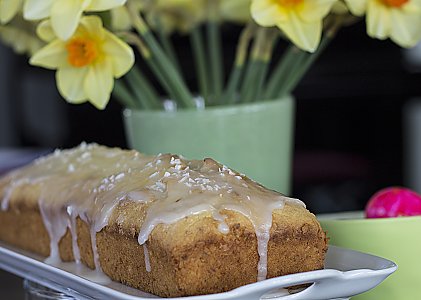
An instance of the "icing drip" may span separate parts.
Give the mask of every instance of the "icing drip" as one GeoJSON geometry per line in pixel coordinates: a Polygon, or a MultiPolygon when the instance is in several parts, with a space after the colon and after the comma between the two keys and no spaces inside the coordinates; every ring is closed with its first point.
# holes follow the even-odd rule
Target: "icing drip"
{"type": "Polygon", "coordinates": [[[151,272],[150,258],[146,243],[144,243],[143,246],[145,262],[145,267],[147,272],[151,272]]]}
{"type": "Polygon", "coordinates": [[[216,221],[219,221],[218,229],[221,233],[226,234],[230,233],[229,232],[229,226],[226,224],[225,219],[227,217],[221,214],[217,211],[213,211],[212,216],[216,221]]]}
{"type": "Polygon", "coordinates": [[[91,227],[90,232],[91,241],[93,254],[93,258],[95,267],[96,270],[101,271],[102,271],[100,264],[98,251],[97,246],[97,241],[96,236],[97,232],[95,231],[94,227],[91,227]]]}
{"type": "Polygon", "coordinates": [[[46,263],[53,264],[61,262],[59,250],[59,242],[66,232],[67,227],[68,223],[67,215],[56,209],[43,204],[41,199],[39,205],[41,215],[43,219],[45,227],[49,235],[50,239],[50,255],[45,261],[46,263]]]}
{"type": "Polygon", "coordinates": [[[258,247],[259,260],[258,265],[258,272],[257,281],[261,281],[265,279],[266,279],[267,273],[268,250],[268,244],[270,237],[270,226],[266,226],[269,224],[264,224],[263,223],[262,228],[258,228],[257,227],[256,232],[258,247]]]}
{"type": "MultiPolygon", "coordinates": [[[[11,173],[0,180],[0,185],[6,181],[7,187],[3,192],[1,209],[7,209],[15,192],[19,192],[19,187],[30,185],[39,188],[40,192],[38,203],[43,220],[51,241],[49,262],[59,261],[58,243],[69,228],[73,238],[72,242],[73,252],[76,261],[80,261],[80,255],[77,243],[76,220],[79,217],[89,225],[96,270],[101,271],[95,235],[106,226],[116,206],[125,202],[135,202],[145,207],[145,216],[139,216],[140,227],[138,235],[138,244],[143,245],[146,269],[150,271],[149,253],[145,243],[156,226],[160,224],[171,224],[189,216],[205,213],[209,213],[218,224],[218,230],[223,234],[228,234],[230,229],[226,221],[225,211],[233,211],[243,215],[250,220],[256,233],[259,257],[257,279],[261,280],[266,278],[267,270],[267,253],[273,210],[282,208],[286,202],[303,205],[301,201],[289,198],[263,187],[246,177],[211,159],[192,161],[168,154],[153,156],[145,156],[135,151],[126,151],[108,148],[92,144],[83,144],[73,150],[57,151],[51,155],[37,160],[31,165],[11,173]]],[[[116,221],[119,225],[124,223],[125,215],[119,215],[116,221]]]]}
{"type": "Polygon", "coordinates": [[[67,212],[70,218],[70,221],[68,225],[72,236],[72,247],[73,255],[74,259],[77,264],[80,264],[81,260],[80,259],[80,252],[77,241],[77,223],[76,218],[77,220],[77,214],[73,207],[72,206],[68,206],[67,208],[67,212]]]}

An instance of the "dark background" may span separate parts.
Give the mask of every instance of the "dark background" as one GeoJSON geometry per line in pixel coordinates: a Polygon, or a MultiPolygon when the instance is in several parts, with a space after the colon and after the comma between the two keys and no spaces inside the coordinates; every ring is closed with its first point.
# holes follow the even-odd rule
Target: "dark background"
{"type": "MultiPolygon", "coordinates": [[[[406,52],[389,41],[380,41],[369,38],[365,32],[365,23],[343,29],[295,90],[296,102],[296,121],[293,184],[293,196],[303,199],[315,213],[362,209],[370,196],[377,190],[385,186],[407,184],[405,164],[405,108],[408,103],[421,96],[421,73],[416,71],[416,66],[405,60],[406,52]]],[[[28,66],[26,58],[15,54],[10,50],[0,45],[0,91],[0,146],[17,147],[55,148],[72,147],[84,141],[114,146],[126,147],[121,117],[121,106],[113,100],[103,112],[88,104],[74,106],[65,103],[57,93],[54,80],[54,72],[28,66]]],[[[194,85],[193,65],[185,37],[175,37],[174,41],[181,54],[180,58],[185,67],[185,75],[190,83],[194,85]]],[[[231,60],[238,30],[235,26],[227,26],[224,30],[225,57],[227,62],[231,60]]]]}

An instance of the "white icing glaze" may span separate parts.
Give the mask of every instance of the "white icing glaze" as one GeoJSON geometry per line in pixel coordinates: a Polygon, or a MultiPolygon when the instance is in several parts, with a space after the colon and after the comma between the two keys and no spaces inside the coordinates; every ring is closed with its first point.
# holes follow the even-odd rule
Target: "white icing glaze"
{"type": "Polygon", "coordinates": [[[97,271],[102,272],[101,266],[100,265],[99,256],[97,248],[96,237],[97,232],[95,231],[94,227],[91,227],[90,230],[91,246],[92,244],[93,257],[95,268],[97,271]]]}
{"type": "Polygon", "coordinates": [[[67,209],[68,216],[70,217],[70,221],[68,225],[72,236],[72,248],[74,259],[77,264],[80,264],[81,260],[80,259],[80,252],[77,241],[77,216],[78,216],[76,212],[72,206],[68,206],[67,209]]]}
{"type": "MultiPolygon", "coordinates": [[[[256,233],[259,257],[257,280],[265,279],[267,272],[267,250],[273,210],[282,208],[286,201],[299,205],[304,205],[300,200],[289,198],[263,187],[242,175],[210,159],[199,161],[189,161],[174,155],[167,154],[154,156],[145,156],[135,151],[126,151],[99,146],[95,144],[83,144],[74,149],[63,151],[58,150],[51,155],[37,160],[31,165],[11,173],[3,179],[9,183],[3,194],[1,208],[6,210],[16,188],[25,185],[34,185],[40,188],[39,208],[51,241],[49,262],[56,262],[60,260],[58,253],[58,243],[68,228],[72,234],[73,253],[76,261],[81,261],[76,238],[76,218],[79,217],[90,225],[91,237],[95,266],[101,271],[96,243],[96,234],[106,226],[116,205],[126,200],[141,203],[147,206],[146,215],[141,223],[138,239],[140,245],[144,245],[154,228],[160,224],[171,224],[189,216],[205,213],[210,213],[217,222],[219,231],[224,235],[230,231],[223,211],[234,211],[247,217],[253,225],[256,233]]],[[[146,268],[150,268],[148,249],[144,246],[146,268]]],[[[116,219],[120,224],[125,219],[116,219]]]]}
{"type": "Polygon", "coordinates": [[[98,283],[102,285],[107,285],[111,283],[111,279],[106,275],[102,272],[96,271],[98,270],[93,270],[82,264],[77,264],[73,262],[54,262],[49,264],[56,267],[70,272],[88,280],[98,283]]]}
{"type": "MultiPolygon", "coordinates": [[[[218,229],[221,233],[226,234],[230,233],[229,232],[229,227],[226,223],[225,220],[226,216],[223,215],[219,212],[215,210],[212,213],[212,217],[217,221],[219,221],[218,229]]],[[[222,195],[221,193],[220,195],[222,195]]]]}

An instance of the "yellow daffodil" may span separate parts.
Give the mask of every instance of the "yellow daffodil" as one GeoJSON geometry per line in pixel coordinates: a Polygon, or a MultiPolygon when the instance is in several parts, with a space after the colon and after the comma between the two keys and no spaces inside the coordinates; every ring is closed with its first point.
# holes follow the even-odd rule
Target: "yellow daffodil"
{"type": "Polygon", "coordinates": [[[159,25],[165,32],[170,33],[174,31],[186,32],[205,19],[206,5],[206,1],[200,0],[156,0],[147,8],[147,18],[152,27],[156,28],[159,25]]]}
{"type": "Polygon", "coordinates": [[[251,20],[251,15],[250,10],[251,0],[232,0],[228,1],[221,1],[219,5],[220,5],[220,14],[222,19],[238,23],[246,23],[251,20]]]}
{"type": "MultiPolygon", "coordinates": [[[[123,5],[117,7],[110,10],[111,20],[111,27],[113,31],[123,31],[128,30],[132,27],[132,23],[130,17],[129,11],[127,5],[123,5]]],[[[139,12],[147,6],[148,1],[146,0],[128,0],[130,1],[132,5],[131,7],[137,12],[139,12]]]]}
{"type": "Polygon", "coordinates": [[[7,45],[13,48],[14,51],[19,54],[26,54],[29,56],[33,54],[46,44],[35,35],[36,23],[30,23],[24,20],[19,13],[13,20],[6,25],[0,26],[0,39],[7,45]]]}
{"type": "Polygon", "coordinates": [[[333,5],[331,10],[332,12],[333,13],[339,15],[349,14],[349,12],[348,8],[344,2],[338,1],[333,5]]]}
{"type": "Polygon", "coordinates": [[[28,20],[40,20],[49,17],[51,18],[51,23],[56,35],[61,39],[66,40],[72,36],[78,25],[80,19],[84,11],[104,11],[123,5],[127,0],[26,0],[24,7],[24,17],[28,20]]]}
{"type": "Polygon", "coordinates": [[[121,6],[110,10],[111,18],[111,26],[112,30],[119,31],[129,30],[132,26],[130,18],[129,12],[125,6],[121,6]]]}
{"type": "Polygon", "coordinates": [[[69,40],[65,41],[55,37],[49,20],[40,24],[38,32],[43,39],[49,41],[49,44],[34,54],[30,61],[31,64],[51,69],[57,69],[56,78],[58,88],[62,96],[70,103],[82,103],[88,101],[100,109],[104,109],[108,102],[113,88],[114,78],[120,77],[129,71],[134,62],[134,54],[130,47],[108,31],[104,29],[100,18],[96,16],[87,16],[82,18],[74,34],[69,40]]]}
{"type": "Polygon", "coordinates": [[[355,14],[360,16],[366,13],[367,27],[367,33],[372,37],[382,39],[391,38],[392,41],[404,47],[413,47],[421,38],[421,0],[346,0],[347,3],[351,11],[355,14]]]}
{"type": "Polygon", "coordinates": [[[251,7],[252,16],[259,25],[268,27],[273,26],[279,27],[292,42],[300,48],[307,51],[314,52],[317,48],[320,42],[322,31],[322,27],[323,19],[326,17],[337,0],[253,0],[251,7]]]}
{"type": "Polygon", "coordinates": [[[0,0],[0,24],[5,24],[7,23],[18,13],[22,6],[23,2],[23,0],[0,0]]]}

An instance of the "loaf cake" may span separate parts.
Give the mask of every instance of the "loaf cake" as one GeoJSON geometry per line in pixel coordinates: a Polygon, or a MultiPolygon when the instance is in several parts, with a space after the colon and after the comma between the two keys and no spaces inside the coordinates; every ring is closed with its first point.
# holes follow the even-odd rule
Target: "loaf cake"
{"type": "Polygon", "coordinates": [[[46,257],[46,263],[53,264],[62,261],[73,261],[84,264],[116,281],[162,297],[174,297],[224,292],[246,284],[273,277],[323,268],[327,247],[325,235],[314,215],[309,212],[301,201],[287,197],[263,187],[250,179],[211,159],[189,160],[170,154],[147,156],[134,151],[103,147],[95,144],[83,144],[75,149],[58,151],[37,160],[29,165],[11,172],[0,179],[0,240],[46,257]]]}

